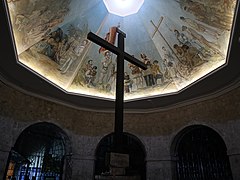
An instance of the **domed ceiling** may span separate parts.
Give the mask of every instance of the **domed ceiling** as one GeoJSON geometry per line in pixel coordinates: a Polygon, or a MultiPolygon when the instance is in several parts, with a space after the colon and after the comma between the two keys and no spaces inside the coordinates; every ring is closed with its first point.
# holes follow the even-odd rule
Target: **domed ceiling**
{"type": "Polygon", "coordinates": [[[116,27],[126,33],[125,46],[125,51],[147,64],[148,70],[142,70],[126,61],[124,78],[125,100],[131,100],[153,96],[164,96],[168,94],[177,93],[183,90],[227,64],[227,55],[234,14],[237,0],[151,0],[140,1],[140,6],[135,3],[139,1],[121,0],[110,1],[104,0],[7,0],[19,63],[52,84],[68,93],[107,99],[115,99],[116,77],[116,55],[87,40],[87,35],[90,31],[116,45],[116,27]],[[116,3],[118,9],[127,10],[129,3],[138,9],[134,13],[114,14],[104,3],[116,3]]]}

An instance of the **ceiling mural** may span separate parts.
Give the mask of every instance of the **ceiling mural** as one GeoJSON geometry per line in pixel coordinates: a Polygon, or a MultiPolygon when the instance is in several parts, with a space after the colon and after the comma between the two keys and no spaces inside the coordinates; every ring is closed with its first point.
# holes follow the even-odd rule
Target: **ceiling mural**
{"type": "Polygon", "coordinates": [[[116,29],[119,28],[126,33],[125,46],[126,52],[132,55],[146,64],[148,69],[142,70],[132,64],[125,62],[124,84],[125,100],[131,100],[153,96],[159,96],[177,93],[227,63],[227,54],[235,8],[236,0],[186,0],[145,0],[142,6],[137,13],[122,17],[108,12],[103,0],[7,0],[19,62],[40,76],[68,93],[111,99],[115,99],[116,79],[116,55],[86,39],[87,34],[91,31],[113,44],[117,43],[117,36],[116,29]]]}

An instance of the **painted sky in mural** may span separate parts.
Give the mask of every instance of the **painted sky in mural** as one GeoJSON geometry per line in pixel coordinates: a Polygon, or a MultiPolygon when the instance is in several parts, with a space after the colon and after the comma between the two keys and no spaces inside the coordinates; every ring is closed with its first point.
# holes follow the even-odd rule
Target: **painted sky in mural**
{"type": "Polygon", "coordinates": [[[69,93],[112,99],[115,99],[116,79],[116,55],[98,46],[86,39],[87,33],[91,31],[112,43],[116,45],[116,28],[119,28],[127,34],[125,51],[147,64],[148,70],[142,70],[132,64],[125,62],[124,84],[125,100],[177,93],[226,63],[226,58],[236,3],[236,0],[186,0],[151,0],[145,1],[138,13],[124,17],[117,16],[109,13],[101,0],[13,0],[7,0],[8,4],[19,61],[34,71],[43,78],[69,93]]]}

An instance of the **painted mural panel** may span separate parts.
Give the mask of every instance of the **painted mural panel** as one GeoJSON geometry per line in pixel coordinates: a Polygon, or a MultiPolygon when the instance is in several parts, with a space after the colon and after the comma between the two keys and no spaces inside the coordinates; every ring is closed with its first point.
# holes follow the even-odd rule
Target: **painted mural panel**
{"type": "MultiPolygon", "coordinates": [[[[135,66],[125,62],[125,99],[129,99],[155,95],[167,94],[179,91],[212,71],[222,65],[226,62],[227,49],[234,12],[235,1],[227,2],[227,4],[232,4],[225,7],[226,1],[219,1],[216,7],[214,1],[195,1],[185,0],[175,1],[151,1],[145,2],[139,13],[122,18],[109,15],[104,24],[102,29],[98,34],[103,38],[112,26],[119,26],[127,34],[126,43],[126,51],[147,64],[149,68],[145,72],[135,66]],[[229,17],[223,20],[222,25],[216,24],[215,21],[219,14],[225,14],[229,17]],[[211,11],[210,21],[202,20],[208,17],[200,18],[200,14],[206,14],[211,11]],[[198,5],[201,11],[194,10],[198,5]]],[[[107,68],[98,61],[94,65],[94,77],[91,81],[91,86],[83,80],[82,87],[79,87],[75,84],[70,87],[70,91],[77,92],[84,87],[89,87],[89,92],[93,89],[97,91],[100,89],[103,94],[106,93],[103,97],[114,97],[115,81],[112,87],[110,82],[100,80],[102,76],[102,69],[105,69],[105,78],[110,80],[116,69],[116,64],[115,60],[111,59],[107,68]]],[[[89,51],[89,55],[95,51],[94,57],[104,64],[105,61],[102,54],[96,54],[98,48],[94,48],[89,51]]],[[[83,79],[87,75],[85,70],[82,74],[83,79]]]]}
{"type": "MultiPolygon", "coordinates": [[[[151,38],[146,34],[146,30],[143,25],[143,22],[135,15],[123,18],[113,15],[109,15],[106,18],[102,27],[98,34],[107,40],[107,36],[113,37],[112,34],[116,27],[120,28],[122,30],[127,34],[126,43],[126,51],[140,60],[149,64],[149,70],[144,71],[125,61],[124,87],[125,89],[125,98],[131,97],[130,98],[142,96],[148,96],[152,95],[154,91],[162,92],[168,89],[168,92],[173,92],[178,89],[174,83],[169,83],[170,79],[166,72],[166,76],[165,81],[160,66],[162,59],[151,38]],[[142,27],[137,33],[133,34],[137,27],[142,27]]],[[[87,56],[80,67],[78,74],[73,83],[68,89],[69,92],[88,94],[97,94],[106,98],[115,98],[116,82],[116,56],[110,52],[99,47],[93,44],[89,50],[87,56]]],[[[113,39],[112,43],[117,41],[116,35],[113,39]]]]}
{"type": "Polygon", "coordinates": [[[49,32],[45,32],[39,39],[33,39],[37,41],[21,53],[19,55],[19,61],[30,68],[35,71],[43,77],[48,79],[51,82],[64,89],[69,86],[77,72],[76,71],[79,67],[81,61],[89,46],[89,42],[86,38],[87,34],[90,30],[89,28],[96,32],[100,25],[102,20],[105,16],[107,12],[98,13],[99,23],[93,23],[89,21],[94,14],[87,11],[85,13],[81,13],[81,16],[76,16],[73,18],[66,17],[66,22],[59,24],[55,28],[49,29],[49,32]]]}
{"type": "Polygon", "coordinates": [[[26,65],[36,71],[41,75],[49,79],[49,80],[63,88],[66,88],[71,80],[83,56],[86,51],[89,42],[86,38],[87,33],[89,32],[87,21],[81,18],[81,23],[85,24],[79,27],[76,25],[76,21],[79,25],[79,21],[77,20],[58,28],[46,36],[44,36],[41,40],[19,55],[19,60],[26,65]]]}
{"type": "Polygon", "coordinates": [[[42,37],[50,32],[52,28],[53,28],[64,21],[64,16],[66,16],[69,11],[69,5],[72,0],[8,0],[8,6],[10,11],[10,15],[12,23],[14,35],[16,43],[18,54],[29,48],[30,46],[39,41],[42,37]]]}
{"type": "Polygon", "coordinates": [[[146,0],[137,14],[121,17],[108,13],[102,0],[94,0],[90,2],[83,0],[24,0],[12,1],[8,2],[20,62],[31,68],[41,75],[70,93],[111,99],[115,99],[116,79],[116,55],[94,44],[86,39],[87,34],[90,30],[116,46],[117,40],[116,28],[119,28],[127,34],[125,41],[125,50],[148,66],[148,69],[144,71],[125,61],[124,87],[125,93],[125,100],[130,100],[152,96],[166,95],[180,91],[201,79],[226,63],[226,59],[234,14],[236,6],[236,0],[162,0],[146,0]]]}

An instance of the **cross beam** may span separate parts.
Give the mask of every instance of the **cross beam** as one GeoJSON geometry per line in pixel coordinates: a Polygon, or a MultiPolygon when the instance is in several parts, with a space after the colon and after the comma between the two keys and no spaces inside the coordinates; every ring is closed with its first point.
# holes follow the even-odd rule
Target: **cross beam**
{"type": "Polygon", "coordinates": [[[145,70],[147,69],[146,65],[142,62],[138,60],[124,51],[124,38],[126,37],[125,33],[124,33],[118,29],[117,28],[118,38],[118,45],[117,47],[109,43],[105,40],[99,37],[91,32],[88,33],[87,38],[95,43],[112,52],[117,55],[117,72],[116,83],[117,87],[116,90],[115,111],[115,121],[114,132],[115,136],[114,141],[114,147],[115,151],[121,151],[123,141],[122,137],[123,133],[123,112],[124,106],[123,108],[124,100],[124,59],[125,59],[131,63],[145,70]]]}
{"type": "MultiPolygon", "coordinates": [[[[107,41],[103,39],[91,32],[89,32],[87,36],[87,40],[88,39],[97,44],[107,49],[117,55],[119,55],[123,53],[124,59],[125,59],[131,63],[145,70],[146,69],[146,65],[142,62],[125,52],[124,53],[124,49],[122,50],[120,50],[120,48],[113,45],[107,42],[107,41]]],[[[119,41],[119,35],[121,34],[123,37],[124,38],[126,37],[125,34],[119,32],[121,32],[120,30],[116,31],[119,33],[118,38],[119,41]]],[[[124,42],[123,43],[124,45],[124,42]]]]}

